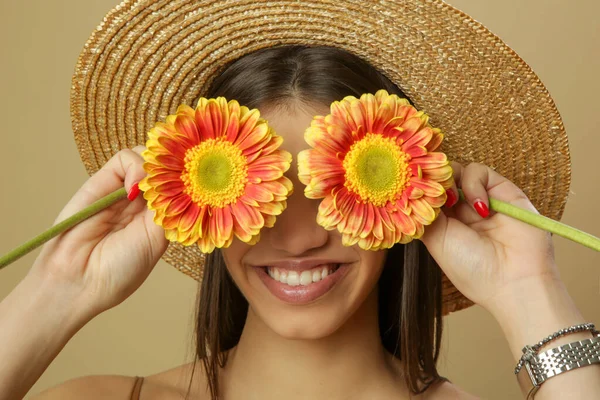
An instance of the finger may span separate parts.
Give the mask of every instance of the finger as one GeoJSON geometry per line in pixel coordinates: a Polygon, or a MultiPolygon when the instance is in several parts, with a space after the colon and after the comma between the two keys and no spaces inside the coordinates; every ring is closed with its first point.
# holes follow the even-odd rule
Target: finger
{"type": "Polygon", "coordinates": [[[147,175],[143,168],[143,159],[138,152],[130,149],[124,149],[115,154],[106,164],[85,182],[63,209],[60,213],[55,222],[56,223],[61,221],[81,210],[87,206],[124,186],[129,191],[134,184],[147,175]]]}
{"type": "Polygon", "coordinates": [[[460,180],[462,175],[462,170],[463,168],[461,164],[453,161],[450,162],[453,172],[453,185],[446,191],[447,195],[447,200],[444,206],[445,206],[448,211],[459,202],[459,197],[457,188],[457,184],[460,180]]]}
{"type": "Polygon", "coordinates": [[[142,152],[146,150],[146,147],[142,145],[137,145],[139,146],[135,146],[132,150],[141,156],[142,156],[142,152]]]}
{"type": "Polygon", "coordinates": [[[465,168],[463,165],[457,162],[451,161],[451,166],[453,170],[453,174],[454,184],[451,189],[454,193],[450,196],[456,195],[456,201],[453,206],[449,207],[447,204],[444,210],[446,216],[458,219],[464,223],[470,225],[481,220],[480,216],[470,204],[460,200],[457,188],[460,188],[463,180],[463,172],[465,168]]]}
{"type": "Polygon", "coordinates": [[[537,213],[538,212],[522,190],[509,180],[490,168],[480,163],[470,163],[463,171],[460,185],[467,201],[481,216],[485,218],[489,215],[489,196],[494,198],[537,213]]]}
{"type": "Polygon", "coordinates": [[[425,227],[424,233],[420,239],[425,245],[431,255],[445,272],[449,279],[453,280],[452,271],[453,265],[449,265],[445,261],[448,254],[470,254],[473,248],[481,246],[482,240],[481,236],[474,230],[469,227],[459,219],[447,217],[443,211],[439,215],[431,225],[425,227]],[[467,243],[470,249],[464,248],[467,243]]]}

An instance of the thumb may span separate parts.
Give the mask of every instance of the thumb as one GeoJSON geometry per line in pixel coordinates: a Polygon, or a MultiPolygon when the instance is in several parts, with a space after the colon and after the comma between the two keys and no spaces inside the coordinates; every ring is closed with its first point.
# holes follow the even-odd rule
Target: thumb
{"type": "Polygon", "coordinates": [[[143,146],[138,146],[134,149],[124,149],[115,154],[105,165],[87,180],[75,194],[59,214],[55,221],[55,224],[62,221],[85,208],[89,205],[124,186],[129,191],[136,182],[138,182],[147,175],[143,168],[143,159],[140,152],[144,150],[143,146]]]}
{"type": "Polygon", "coordinates": [[[425,245],[431,255],[450,279],[452,274],[446,271],[448,265],[454,265],[457,260],[453,260],[455,253],[463,251],[467,243],[470,249],[478,245],[482,239],[478,233],[457,219],[446,216],[442,210],[434,222],[430,225],[425,227],[424,233],[420,239],[425,245]]]}

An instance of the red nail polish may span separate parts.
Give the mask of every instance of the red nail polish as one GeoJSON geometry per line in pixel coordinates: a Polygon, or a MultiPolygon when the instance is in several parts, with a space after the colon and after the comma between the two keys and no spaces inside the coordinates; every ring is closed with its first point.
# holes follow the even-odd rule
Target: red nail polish
{"type": "Polygon", "coordinates": [[[489,213],[489,211],[488,207],[484,202],[480,201],[476,201],[474,204],[474,207],[475,209],[481,217],[485,218],[488,217],[489,213]]]}
{"type": "Polygon", "coordinates": [[[137,182],[131,188],[129,191],[127,196],[130,201],[134,201],[138,196],[140,192],[140,190],[137,182]]]}
{"type": "Polygon", "coordinates": [[[455,205],[457,201],[458,200],[456,195],[453,190],[449,189],[446,192],[447,196],[447,200],[445,204],[445,206],[449,208],[455,205]]]}

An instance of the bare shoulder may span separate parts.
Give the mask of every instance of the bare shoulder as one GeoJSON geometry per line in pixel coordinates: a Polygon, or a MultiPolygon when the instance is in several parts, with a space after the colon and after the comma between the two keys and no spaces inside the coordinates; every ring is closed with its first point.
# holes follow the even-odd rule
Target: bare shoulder
{"type": "Polygon", "coordinates": [[[135,381],[135,377],[117,375],[97,375],[95,376],[84,376],[71,379],[34,395],[29,399],[36,400],[54,400],[63,399],[65,400],[85,398],[90,399],[107,399],[111,398],[118,399],[128,399],[132,391],[135,381]]]}
{"type": "MultiPolygon", "coordinates": [[[[53,387],[31,397],[31,400],[59,400],[81,399],[98,400],[103,399],[130,400],[135,382],[135,376],[111,375],[94,375],[75,378],[53,387]]],[[[198,399],[208,398],[203,395],[199,389],[203,380],[201,370],[196,369],[191,388],[189,385],[191,376],[191,365],[187,364],[165,371],[144,377],[140,397],[145,400],[159,399],[164,400],[175,399],[179,400],[186,396],[189,387],[190,391],[191,398],[198,399]]]]}
{"type": "Polygon", "coordinates": [[[480,398],[476,396],[465,391],[453,383],[449,382],[443,382],[431,387],[423,393],[422,400],[480,400],[480,398]]]}

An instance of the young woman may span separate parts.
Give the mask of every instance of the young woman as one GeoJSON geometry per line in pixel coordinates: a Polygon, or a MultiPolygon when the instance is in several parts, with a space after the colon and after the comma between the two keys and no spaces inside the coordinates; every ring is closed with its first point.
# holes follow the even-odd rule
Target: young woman
{"type": "MultiPolygon", "coordinates": [[[[585,321],[560,280],[548,234],[505,216],[489,212],[489,196],[535,211],[527,196],[514,184],[483,164],[453,165],[455,184],[448,192],[448,203],[420,240],[379,251],[365,251],[356,246],[345,247],[337,230],[327,231],[316,223],[318,201],[305,198],[295,162],[286,175],[296,187],[274,227],[262,229],[260,241],[252,246],[235,239],[230,247],[209,254],[199,294],[197,326],[197,358],[195,362],[143,378],[123,376],[92,376],[77,378],[35,395],[34,399],[182,399],[441,399],[474,397],[439,375],[436,368],[442,333],[442,270],[461,293],[490,312],[502,327],[516,363],[523,347],[565,327],[585,321]],[[466,199],[458,201],[457,188],[462,188],[466,199]]],[[[168,247],[164,229],[156,225],[144,199],[132,197],[131,202],[119,202],[46,244],[26,277],[0,304],[0,400],[22,398],[67,342],[84,325],[99,314],[121,303],[141,285],[168,247]]],[[[326,115],[333,101],[383,89],[407,98],[399,87],[364,60],[336,47],[277,46],[243,55],[219,74],[203,97],[224,96],[256,109],[284,140],[282,147],[295,156],[307,146],[302,135],[315,115],[326,115]]],[[[116,152],[80,189],[57,217],[58,222],[123,185],[130,191],[145,175],[141,146],[116,152]]],[[[543,383],[536,399],[566,398],[576,387],[581,398],[593,398],[600,392],[598,365],[572,371],[543,383]]],[[[579,332],[553,340],[553,346],[591,337],[590,332],[579,332]]],[[[368,12],[348,1],[348,14],[368,12]]],[[[146,1],[150,11],[158,2],[146,1]]],[[[157,33],[144,26],[143,33],[157,33]]]]}
{"type": "MultiPolygon", "coordinates": [[[[428,250],[462,292],[494,314],[503,328],[517,360],[522,345],[559,326],[580,323],[583,319],[558,277],[549,234],[499,214],[482,217],[472,205],[476,200],[487,202],[488,194],[534,211],[527,197],[513,184],[482,164],[454,165],[455,179],[468,201],[448,205],[422,239],[384,251],[367,251],[342,245],[338,231],[326,231],[316,223],[317,201],[305,198],[302,190],[295,190],[273,228],[263,230],[260,241],[252,247],[236,239],[230,247],[209,255],[199,298],[197,362],[141,379],[122,376],[99,376],[76,378],[33,397],[37,399],[113,398],[174,399],[185,395],[193,399],[227,398],[345,399],[474,398],[436,373],[441,333],[441,277],[439,267],[430,258],[428,250]],[[293,285],[306,270],[316,282],[327,280],[328,285],[293,285]],[[522,309],[518,304],[535,298],[529,293],[540,294],[540,300],[522,309]],[[548,300],[552,299],[556,308],[550,311],[548,300]]],[[[0,305],[0,315],[3,363],[0,369],[1,399],[14,399],[24,395],[66,343],[86,323],[100,313],[121,303],[141,285],[168,246],[163,229],[154,223],[143,199],[139,199],[115,205],[46,244],[28,275],[0,305]]],[[[261,113],[284,139],[284,148],[294,154],[307,147],[302,135],[314,115],[327,113],[329,104],[336,99],[384,88],[405,98],[401,90],[367,64],[340,49],[289,47],[254,52],[231,65],[211,87],[211,97],[222,95],[260,109],[261,113]]],[[[123,184],[129,188],[145,175],[140,147],[118,152],[99,172],[89,179],[61,212],[58,221],[123,184]]],[[[572,384],[599,385],[592,367],[575,372],[563,381],[545,383],[551,389],[538,395],[566,392],[572,384]]],[[[301,187],[294,166],[287,174],[297,188],[301,187]]]]}

